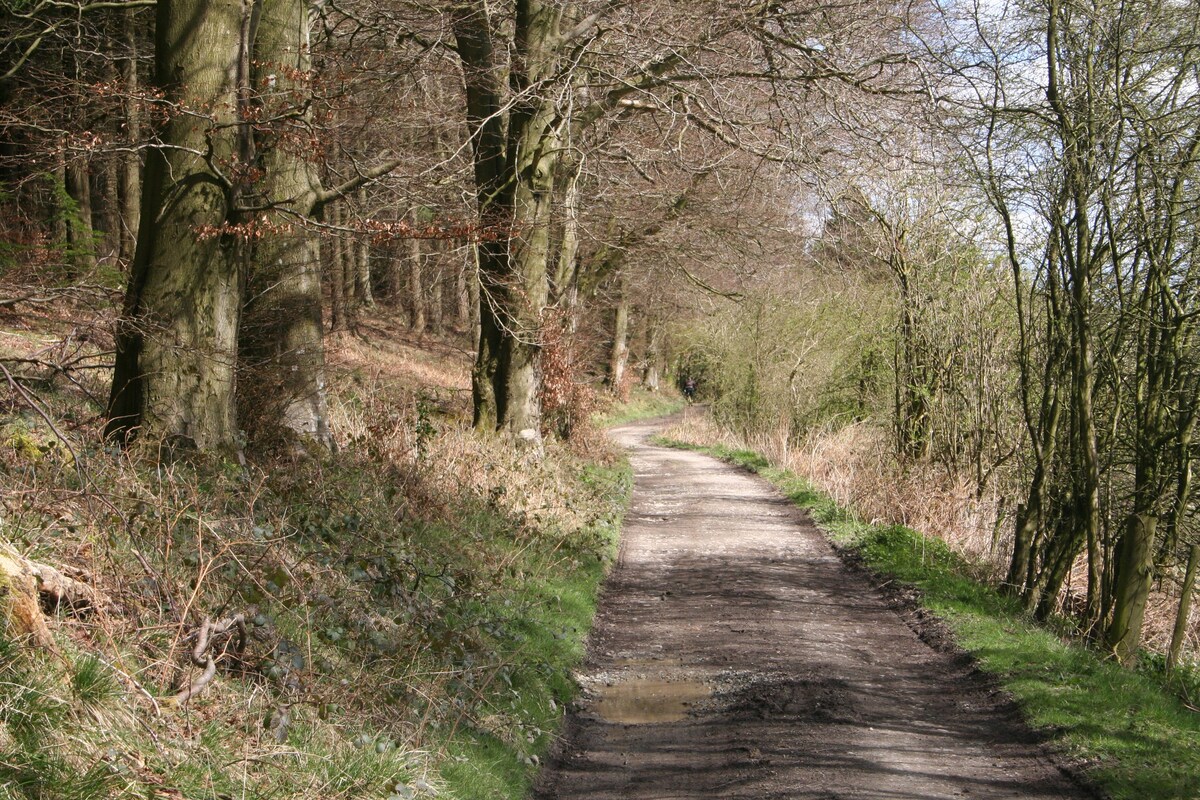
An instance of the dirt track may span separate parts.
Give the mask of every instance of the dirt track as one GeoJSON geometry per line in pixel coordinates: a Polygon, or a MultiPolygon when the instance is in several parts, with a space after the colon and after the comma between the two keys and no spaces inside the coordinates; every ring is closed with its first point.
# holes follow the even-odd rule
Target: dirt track
{"type": "Polygon", "coordinates": [[[630,447],[636,477],[632,510],[627,519],[619,563],[608,580],[581,681],[584,697],[569,715],[560,748],[540,776],[535,799],[676,798],[1092,798],[1063,775],[1016,720],[1011,708],[974,672],[966,659],[931,649],[863,577],[846,568],[810,522],[759,479],[705,456],[648,445],[654,423],[617,428],[616,437],[630,447]]]}

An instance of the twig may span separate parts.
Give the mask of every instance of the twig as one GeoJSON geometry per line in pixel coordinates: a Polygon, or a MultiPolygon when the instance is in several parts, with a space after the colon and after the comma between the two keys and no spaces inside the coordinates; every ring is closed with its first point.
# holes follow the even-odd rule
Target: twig
{"type": "Polygon", "coordinates": [[[154,570],[143,555],[138,549],[134,548],[130,550],[146,572],[150,580],[153,581],[155,589],[161,600],[165,600],[168,608],[172,614],[177,614],[175,604],[172,596],[164,587],[164,583],[160,573],[154,570]]]}
{"type": "MultiPolygon", "coordinates": [[[[150,702],[154,710],[155,716],[161,716],[161,710],[158,702],[154,695],[130,674],[117,666],[116,664],[100,655],[96,654],[95,657],[109,668],[122,677],[150,702]]],[[[148,726],[147,728],[151,733],[157,745],[157,736],[148,726]]]]}

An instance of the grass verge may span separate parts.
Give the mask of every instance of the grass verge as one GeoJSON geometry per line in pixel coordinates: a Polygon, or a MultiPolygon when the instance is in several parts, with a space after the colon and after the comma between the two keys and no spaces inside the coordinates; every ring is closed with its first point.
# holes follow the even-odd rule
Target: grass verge
{"type": "Polygon", "coordinates": [[[762,475],[798,506],[805,508],[836,545],[857,551],[872,571],[917,589],[921,604],[945,621],[960,645],[1018,701],[1030,726],[1039,732],[1115,800],[1193,800],[1200,797],[1200,714],[1188,706],[1150,670],[1125,670],[1085,648],[1062,641],[1054,632],[1035,624],[996,590],[973,579],[971,566],[942,542],[902,526],[867,525],[796,475],[775,467],[754,451],[664,441],[670,445],[702,451],[762,475]]]}
{"type": "Polygon", "coordinates": [[[615,402],[593,417],[593,423],[599,427],[604,428],[627,423],[639,420],[663,416],[677,412],[685,406],[683,398],[674,392],[649,392],[636,387],[631,393],[629,400],[624,402],[615,402]]]}
{"type": "Polygon", "coordinates": [[[440,772],[453,797],[463,800],[487,800],[524,797],[562,719],[563,712],[579,690],[570,673],[583,659],[584,639],[595,615],[600,583],[616,554],[620,520],[632,481],[627,465],[588,468],[581,479],[613,503],[613,513],[596,522],[593,557],[572,559],[568,567],[545,571],[531,570],[516,589],[516,598],[498,598],[489,614],[499,616],[514,605],[523,611],[512,619],[496,653],[500,661],[512,666],[485,688],[489,713],[472,717],[470,724],[450,732],[440,772]],[[517,725],[503,723],[505,719],[518,721],[517,725]]]}

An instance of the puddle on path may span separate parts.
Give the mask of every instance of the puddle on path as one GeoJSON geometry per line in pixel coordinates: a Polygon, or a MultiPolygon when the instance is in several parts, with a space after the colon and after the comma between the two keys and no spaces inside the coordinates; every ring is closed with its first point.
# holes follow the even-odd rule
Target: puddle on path
{"type": "Polygon", "coordinates": [[[684,719],[695,704],[710,697],[713,691],[711,686],[701,681],[681,679],[667,680],[660,677],[630,677],[610,685],[602,685],[594,688],[599,696],[594,712],[606,721],[619,724],[647,724],[672,722],[684,719]]]}

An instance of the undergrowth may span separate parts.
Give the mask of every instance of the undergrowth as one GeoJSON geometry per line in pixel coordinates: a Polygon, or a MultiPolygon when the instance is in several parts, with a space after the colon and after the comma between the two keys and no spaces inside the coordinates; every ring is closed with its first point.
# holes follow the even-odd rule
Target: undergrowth
{"type": "Polygon", "coordinates": [[[101,443],[98,408],[62,384],[38,385],[36,413],[15,397],[0,412],[0,540],[21,557],[73,570],[110,599],[105,607],[55,610],[53,653],[0,639],[0,798],[55,800],[120,797],[190,798],[521,798],[575,689],[571,675],[592,617],[599,582],[610,561],[631,480],[626,467],[614,454],[593,448],[587,458],[553,441],[537,451],[471,434],[437,390],[416,392],[361,370],[332,401],[341,449],[335,453],[265,453],[244,465],[215,458],[163,464],[101,443]],[[244,647],[225,634],[216,643],[217,677],[183,703],[175,698],[201,675],[190,656],[203,622],[238,616],[247,621],[244,647]]]}
{"type": "Polygon", "coordinates": [[[1126,670],[1027,618],[1014,603],[980,580],[980,568],[952,550],[942,541],[900,525],[869,524],[793,473],[773,466],[756,451],[669,441],[673,445],[706,452],[760,474],[810,514],[836,545],[858,552],[872,572],[917,589],[921,603],[948,624],[960,645],[1018,701],[1029,724],[1047,738],[1116,800],[1188,800],[1200,797],[1200,711],[1185,699],[1198,683],[1196,670],[1184,670],[1167,686],[1155,659],[1147,657],[1138,671],[1126,670]]]}

